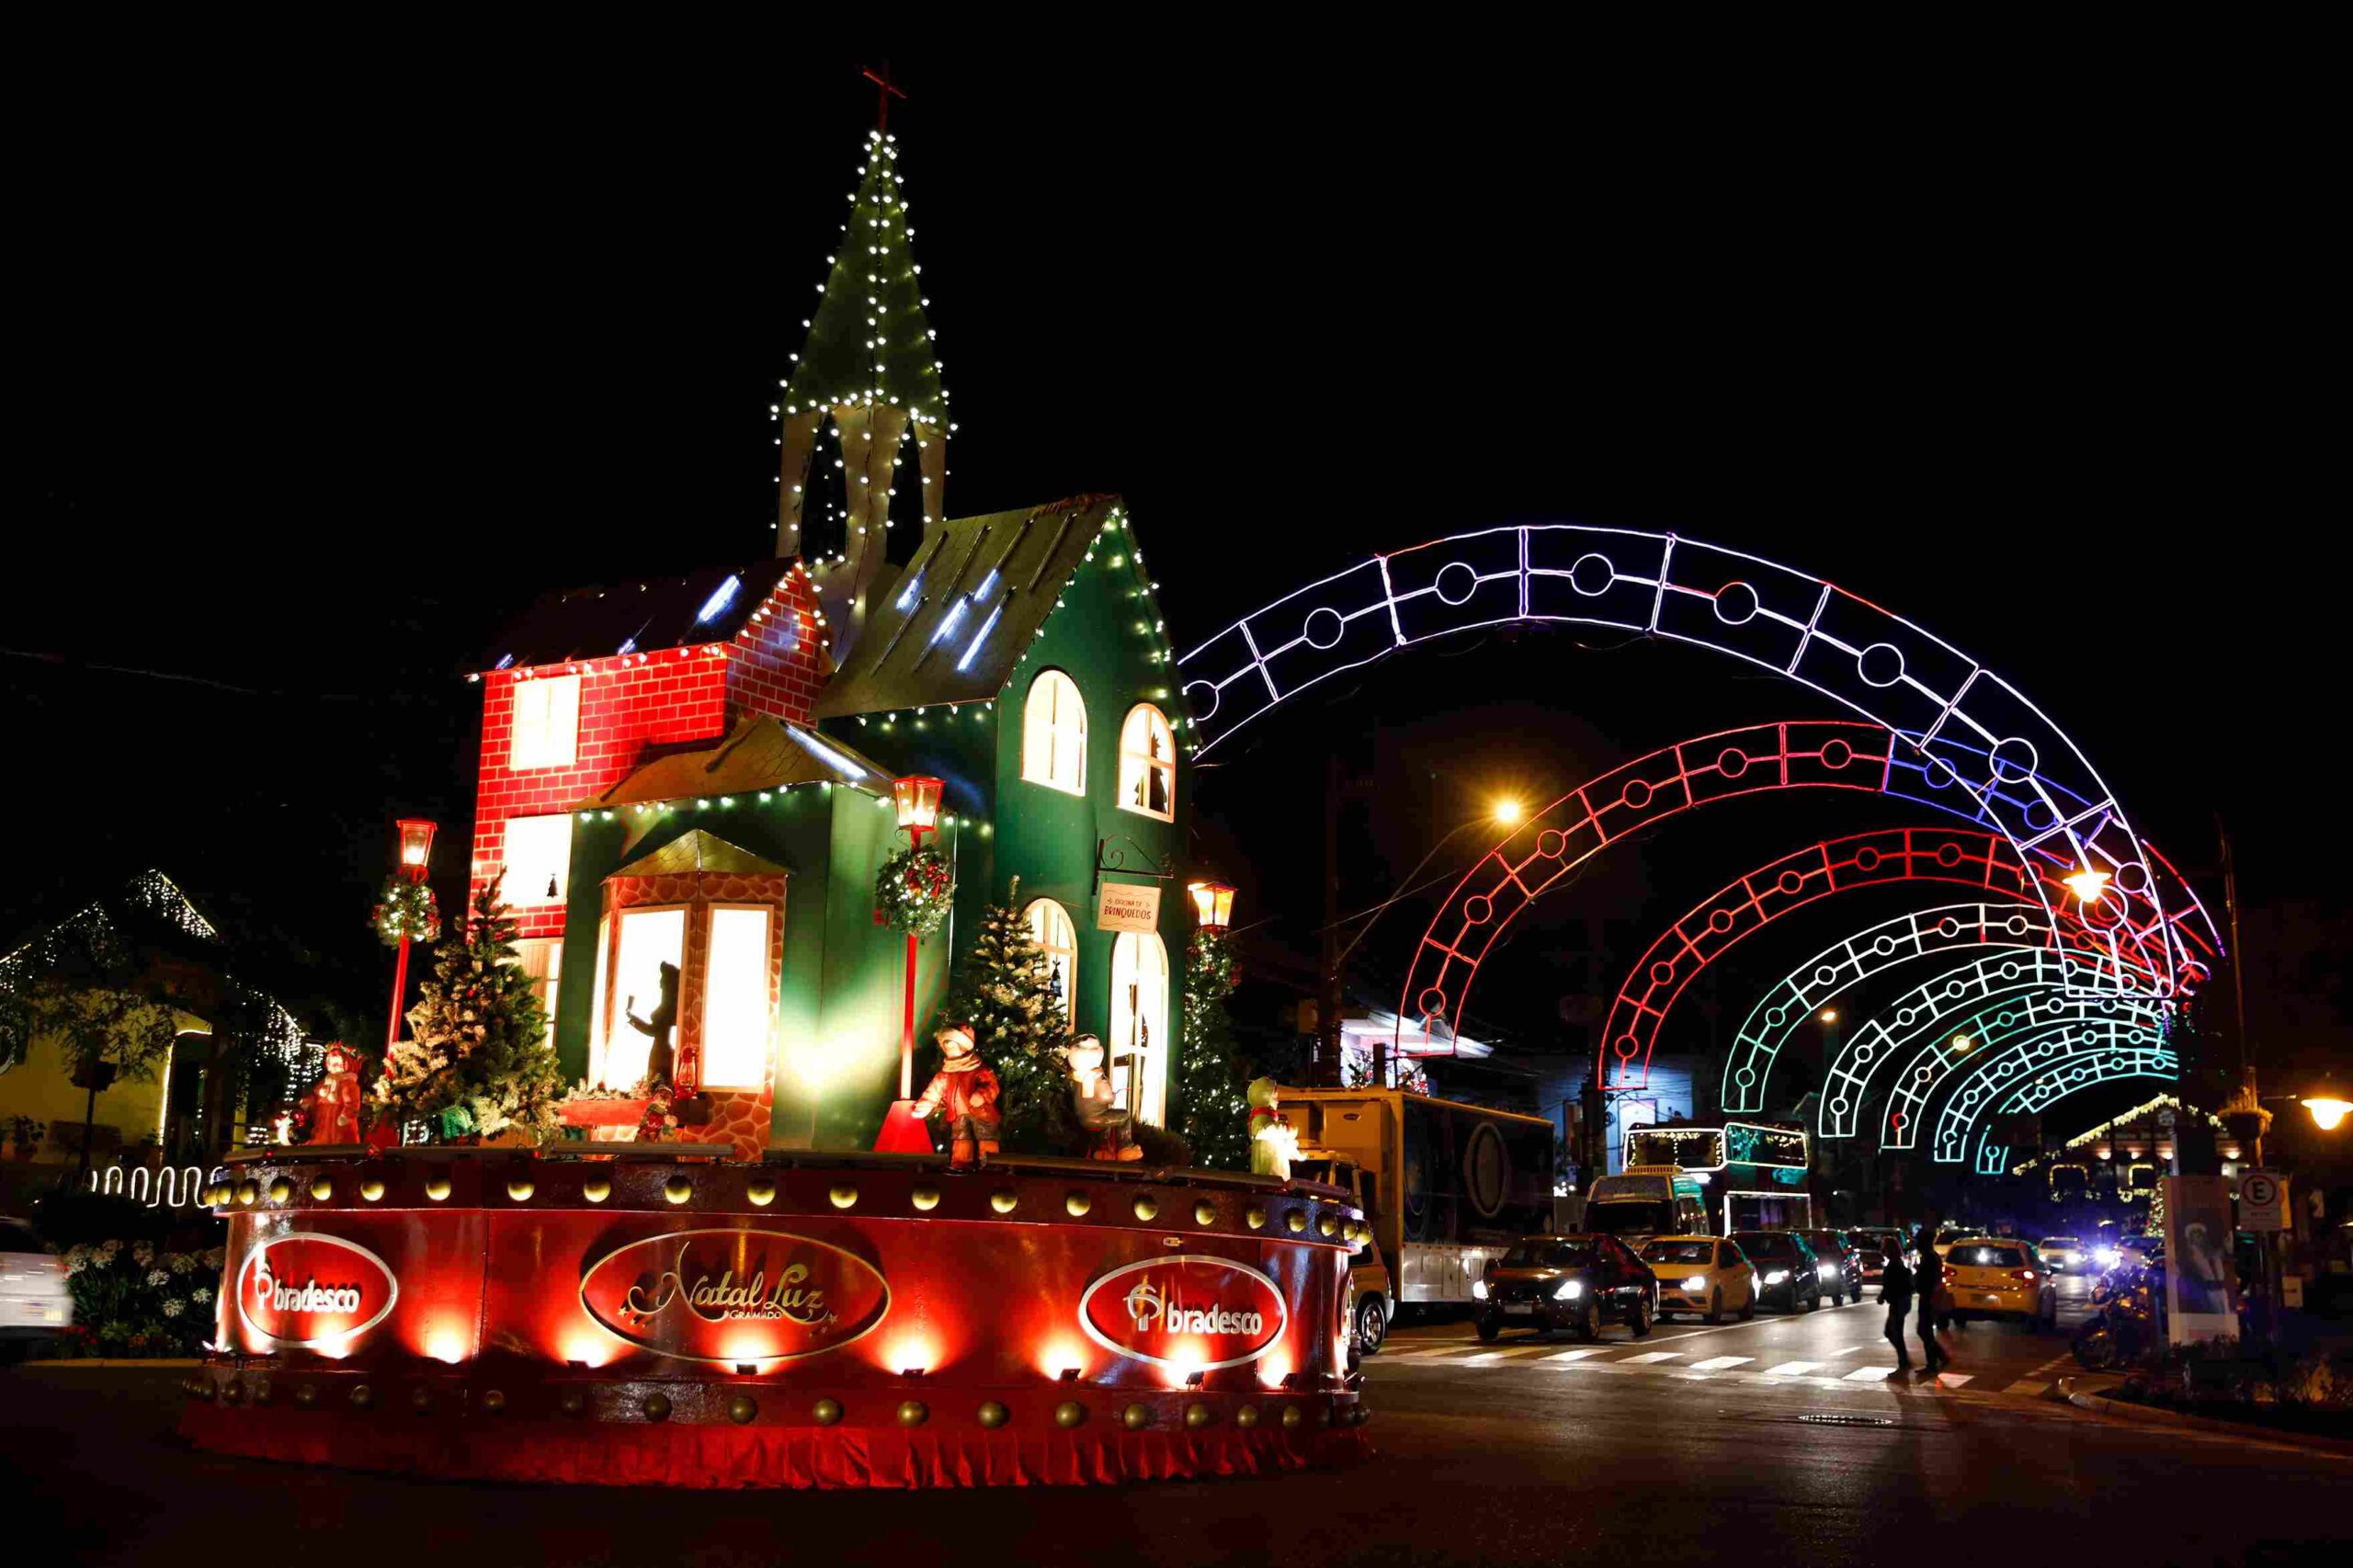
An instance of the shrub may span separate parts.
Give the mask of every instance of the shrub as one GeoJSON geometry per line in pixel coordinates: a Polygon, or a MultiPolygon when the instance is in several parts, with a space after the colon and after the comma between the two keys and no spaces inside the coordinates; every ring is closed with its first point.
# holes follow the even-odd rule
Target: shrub
{"type": "Polygon", "coordinates": [[[62,1342],[66,1354],[114,1358],[178,1358],[199,1354],[213,1334],[224,1254],[218,1246],[199,1252],[165,1250],[147,1241],[114,1239],[69,1248],[64,1256],[74,1309],[74,1328],[62,1342]]]}

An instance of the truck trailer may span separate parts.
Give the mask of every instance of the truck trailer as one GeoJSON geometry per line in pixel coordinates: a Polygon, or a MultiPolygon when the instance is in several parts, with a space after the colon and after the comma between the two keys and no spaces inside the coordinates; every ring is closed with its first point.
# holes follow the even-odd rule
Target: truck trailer
{"type": "Polygon", "coordinates": [[[1472,1302],[1472,1284],[1520,1237],[1550,1230],[1552,1213],[1555,1128],[1548,1119],[1385,1089],[1285,1089],[1279,1091],[1279,1115],[1298,1136],[1301,1153],[1291,1174],[1341,1188],[1363,1210],[1374,1235],[1351,1269],[1356,1335],[1362,1353],[1375,1353],[1401,1308],[1472,1302]]]}

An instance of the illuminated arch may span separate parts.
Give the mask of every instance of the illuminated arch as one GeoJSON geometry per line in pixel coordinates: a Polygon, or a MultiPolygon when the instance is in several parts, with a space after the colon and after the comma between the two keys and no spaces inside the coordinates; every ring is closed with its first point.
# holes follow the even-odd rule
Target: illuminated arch
{"type": "MultiPolygon", "coordinates": [[[[1985,1006],[1957,1024],[1943,1019],[1920,1023],[1895,1049],[1910,1052],[1896,1069],[1881,1121],[1883,1149],[1913,1149],[1927,1116],[1928,1103],[1954,1074],[1996,1061],[2020,1041],[2040,1041],[2054,1031],[2079,1025],[2112,1041],[2117,1030],[2143,1032],[2160,1043],[2165,1034],[2167,1006],[2110,996],[2070,995],[2044,990],[2027,993],[1985,1006]],[[1957,1048],[1950,1043],[1957,1039],[1968,1042],[1957,1048]]],[[[1835,1097],[1840,1116],[1851,1119],[1860,1110],[1860,1096],[1868,1094],[1870,1071],[1866,1071],[1856,1098],[1824,1090],[1825,1104],[1835,1097]]],[[[2136,1036],[2123,1043],[2140,1043],[2136,1036]]]]}
{"type": "MultiPolygon", "coordinates": [[[[2084,992],[2072,984],[2072,972],[2097,961],[2092,956],[2070,949],[2032,948],[1997,950],[1920,984],[1845,1037],[1824,1074],[1818,1135],[1836,1139],[1851,1136],[1878,1070],[1901,1058],[1906,1049],[1935,1051],[1937,1041],[1961,1034],[1984,1043],[1992,1022],[2008,1025],[1997,1010],[1954,1022],[1956,1016],[2006,997],[2025,997],[2012,1007],[2039,1012],[2046,995],[2059,1003],[2124,1004],[2143,1012],[2155,1012],[2162,1005],[2084,992]]],[[[1950,1069],[1962,1060],[1948,1051],[1938,1056],[1950,1069]]]]}
{"type": "MultiPolygon", "coordinates": [[[[1969,1132],[2006,1090],[2017,1089],[2009,1104],[2029,1111],[2075,1090],[2117,1078],[2143,1076],[2173,1079],[2179,1073],[2177,1054],[2162,1041],[2163,1030],[2120,1020],[2108,1019],[2088,1023],[2072,1023],[2027,1036],[1977,1066],[1950,1095],[1937,1118],[1932,1156],[1937,1163],[1958,1164],[1964,1160],[1969,1132]]],[[[1911,1148],[1911,1142],[1893,1142],[1896,1130],[1889,1123],[1881,1149],[1911,1148]]]]}
{"type": "MultiPolygon", "coordinates": [[[[1302,588],[1244,618],[1178,660],[1201,753],[1291,696],[1419,641],[1514,621],[1597,626],[1694,643],[1774,671],[1865,715],[1938,770],[1938,783],[1964,790],[2023,855],[2051,844],[2075,867],[2110,873],[2119,913],[2130,926],[2165,927],[2165,911],[2152,869],[2118,802],[2078,747],[2014,687],[1926,631],[1822,579],[1756,557],[1667,534],[1570,526],[1530,526],[1463,533],[1370,560],[1302,588]]],[[[1400,1014],[1460,1019],[1460,1001],[1438,981],[1441,1006],[1404,1006],[1400,1014]]],[[[2170,963],[2153,966],[2170,991],[2170,963]]]]}
{"type": "MultiPolygon", "coordinates": [[[[2038,900],[2028,885],[2031,875],[2006,840],[1995,833],[1966,828],[1890,828],[1830,840],[1752,870],[1701,901],[1654,942],[1617,991],[1602,1040],[1620,1048],[1631,1038],[1643,1062],[1648,1062],[1666,1018],[1687,987],[1707,965],[1773,921],[1834,893],[1905,881],[1934,881],[1970,886],[2062,911],[2060,930],[2069,940],[2097,946],[2105,935],[2085,922],[2057,879],[2061,867],[2044,862],[2045,898],[2038,900]]],[[[2087,950],[2085,963],[2066,973],[2066,984],[2098,990],[2100,960],[2087,950]]],[[[1738,1108],[1757,1109],[1759,1100],[1738,1108]]]]}

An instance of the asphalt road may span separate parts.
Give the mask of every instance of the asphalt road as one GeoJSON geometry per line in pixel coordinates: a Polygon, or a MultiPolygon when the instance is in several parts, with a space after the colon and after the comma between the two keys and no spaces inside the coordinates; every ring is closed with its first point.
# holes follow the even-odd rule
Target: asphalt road
{"type": "Polygon", "coordinates": [[[0,1462],[9,1466],[15,1542],[53,1541],[39,1561],[98,1564],[297,1559],[357,1568],[376,1564],[965,1564],[1450,1563],[1928,1563],[2194,1565],[2322,1562],[2340,1553],[2353,1504],[2353,1460],[2260,1440],[2108,1422],[2032,1394],[2064,1339],[1976,1325],[1959,1335],[1953,1380],[1938,1384],[1868,1375],[1893,1364],[1872,1305],[1708,1329],[1665,1324],[1640,1345],[1613,1329],[1597,1347],[1507,1338],[1483,1347],[1458,1323],[1406,1329],[1369,1366],[1377,1458],[1351,1471],[1269,1479],[1098,1489],[881,1494],[637,1492],[442,1483],[225,1460],[188,1451],[169,1437],[180,1373],[33,1368],[0,1374],[0,1462]]]}

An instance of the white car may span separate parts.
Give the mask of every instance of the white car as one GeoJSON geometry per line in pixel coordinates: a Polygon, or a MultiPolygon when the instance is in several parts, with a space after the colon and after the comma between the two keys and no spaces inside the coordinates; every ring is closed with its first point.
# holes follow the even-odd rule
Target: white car
{"type": "Polygon", "coordinates": [[[73,1321],[73,1307],[64,1261],[48,1251],[30,1227],[20,1221],[0,1218],[0,1356],[11,1356],[59,1335],[73,1321]]]}

